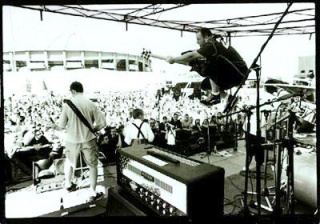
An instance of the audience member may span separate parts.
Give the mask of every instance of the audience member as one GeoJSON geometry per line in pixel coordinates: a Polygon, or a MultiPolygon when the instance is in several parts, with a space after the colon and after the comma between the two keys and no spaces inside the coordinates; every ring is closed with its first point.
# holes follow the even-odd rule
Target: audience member
{"type": "Polygon", "coordinates": [[[166,135],[167,145],[167,149],[171,150],[172,151],[176,151],[176,130],[172,124],[168,123],[166,126],[166,135]]]}
{"type": "Polygon", "coordinates": [[[150,126],[152,131],[154,134],[154,140],[152,142],[153,145],[160,146],[160,140],[161,136],[159,128],[159,126],[157,126],[156,120],[153,118],[152,117],[149,121],[150,126]]]}
{"type": "Polygon", "coordinates": [[[126,144],[130,145],[151,143],[154,139],[154,135],[148,122],[145,121],[144,117],[144,113],[142,109],[137,108],[132,111],[132,114],[134,121],[126,126],[123,133],[124,133],[125,139],[126,144]]]}
{"type": "Polygon", "coordinates": [[[106,163],[107,165],[114,164],[115,162],[115,157],[116,149],[120,147],[121,141],[118,131],[115,127],[109,127],[105,128],[105,133],[102,135],[100,135],[98,140],[99,150],[101,152],[105,155],[106,159],[106,163]]]}
{"type": "Polygon", "coordinates": [[[169,122],[172,126],[173,130],[181,130],[182,128],[182,124],[180,120],[179,119],[179,115],[177,112],[175,113],[174,114],[170,122],[169,122]]]}
{"type": "Polygon", "coordinates": [[[185,113],[187,114],[185,114],[183,119],[181,119],[181,125],[183,130],[187,130],[187,131],[191,130],[192,125],[192,121],[193,121],[191,117],[190,118],[189,114],[185,113]]]}

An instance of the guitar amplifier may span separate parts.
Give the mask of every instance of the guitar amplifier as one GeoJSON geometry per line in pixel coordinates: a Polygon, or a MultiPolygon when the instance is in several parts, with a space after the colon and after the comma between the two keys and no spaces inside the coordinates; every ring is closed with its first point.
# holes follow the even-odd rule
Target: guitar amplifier
{"type": "Polygon", "coordinates": [[[125,193],[130,201],[142,209],[142,211],[149,215],[164,216],[186,216],[192,219],[199,218],[211,218],[223,215],[224,193],[224,176],[225,172],[223,168],[200,162],[158,147],[150,145],[139,145],[131,147],[123,148],[117,152],[117,183],[125,193]]]}

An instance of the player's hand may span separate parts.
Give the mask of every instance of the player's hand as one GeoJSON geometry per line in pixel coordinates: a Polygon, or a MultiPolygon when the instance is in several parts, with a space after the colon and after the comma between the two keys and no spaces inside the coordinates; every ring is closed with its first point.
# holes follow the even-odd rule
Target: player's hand
{"type": "Polygon", "coordinates": [[[175,62],[173,57],[169,56],[168,56],[166,60],[168,63],[173,64],[175,62]]]}

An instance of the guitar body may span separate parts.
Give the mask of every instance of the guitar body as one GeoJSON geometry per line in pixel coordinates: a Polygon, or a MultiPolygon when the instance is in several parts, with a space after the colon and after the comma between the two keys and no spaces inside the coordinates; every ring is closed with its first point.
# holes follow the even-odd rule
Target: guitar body
{"type": "Polygon", "coordinates": [[[189,63],[189,67],[190,65],[191,67],[190,71],[194,71],[198,73],[199,75],[203,77],[207,77],[207,75],[205,75],[206,61],[204,60],[198,60],[200,59],[192,61],[189,63]]]}

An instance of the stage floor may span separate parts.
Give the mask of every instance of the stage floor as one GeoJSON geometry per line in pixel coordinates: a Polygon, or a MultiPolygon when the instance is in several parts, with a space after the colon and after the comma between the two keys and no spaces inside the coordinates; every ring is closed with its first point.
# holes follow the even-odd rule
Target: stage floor
{"type": "MultiPolygon", "coordinates": [[[[7,191],[6,195],[5,204],[6,218],[25,218],[43,216],[60,209],[61,199],[63,197],[63,204],[64,208],[85,204],[88,197],[87,191],[89,184],[84,181],[81,189],[70,193],[63,189],[58,189],[37,194],[35,188],[32,184],[32,180],[27,182],[20,184],[20,190],[15,190],[7,191]]],[[[240,201],[233,201],[235,196],[241,194],[244,189],[244,177],[239,173],[244,170],[246,154],[245,145],[244,141],[238,141],[237,147],[218,151],[218,153],[213,153],[204,156],[203,152],[189,157],[197,160],[217,166],[225,168],[225,196],[224,215],[237,214],[241,209],[241,205],[240,201]]],[[[316,154],[309,149],[300,148],[296,148],[295,151],[300,150],[301,154],[295,156],[295,176],[301,180],[301,176],[308,176],[312,181],[307,180],[313,185],[315,185],[316,181],[315,162],[316,154]],[[308,169],[303,170],[302,168],[308,166],[308,169]],[[300,172],[309,172],[305,174],[300,172]]],[[[296,190],[300,197],[305,198],[310,202],[308,206],[303,203],[298,203],[296,209],[296,214],[312,214],[315,210],[312,206],[316,200],[316,194],[313,192],[317,190],[315,186],[308,186],[308,182],[302,190],[302,185],[296,184],[296,190]],[[305,189],[305,193],[301,192],[305,189]]],[[[104,166],[104,173],[99,176],[97,190],[105,193],[105,198],[108,198],[108,189],[117,186],[116,177],[116,165],[104,166]]],[[[41,184],[49,183],[61,183],[63,180],[63,174],[52,179],[42,180],[41,184]]],[[[250,181],[250,190],[255,190],[254,185],[252,187],[252,182],[255,183],[256,179],[252,178],[250,181]]],[[[255,161],[253,159],[250,165],[250,170],[255,169],[255,161]]],[[[268,180],[268,186],[274,186],[273,180],[268,180]]],[[[263,187],[263,179],[261,179],[261,184],[263,187]]],[[[250,196],[250,199],[255,199],[255,197],[250,196]]],[[[11,190],[17,187],[11,186],[11,190]]]]}
{"type": "MultiPolygon", "coordinates": [[[[89,183],[87,178],[80,182],[81,186],[79,190],[72,192],[68,192],[62,187],[64,175],[59,175],[54,178],[43,180],[37,186],[37,187],[33,185],[32,181],[28,181],[25,186],[15,191],[7,191],[5,199],[5,210],[6,218],[29,218],[43,216],[50,213],[58,211],[62,204],[64,209],[84,204],[87,204],[89,197],[90,197],[88,187],[89,189],[89,183]],[[52,190],[48,190],[49,186],[50,186],[52,190]]],[[[108,185],[105,184],[104,180],[104,174],[98,177],[97,191],[104,192],[104,198],[107,198],[108,194],[108,185]]]]}

